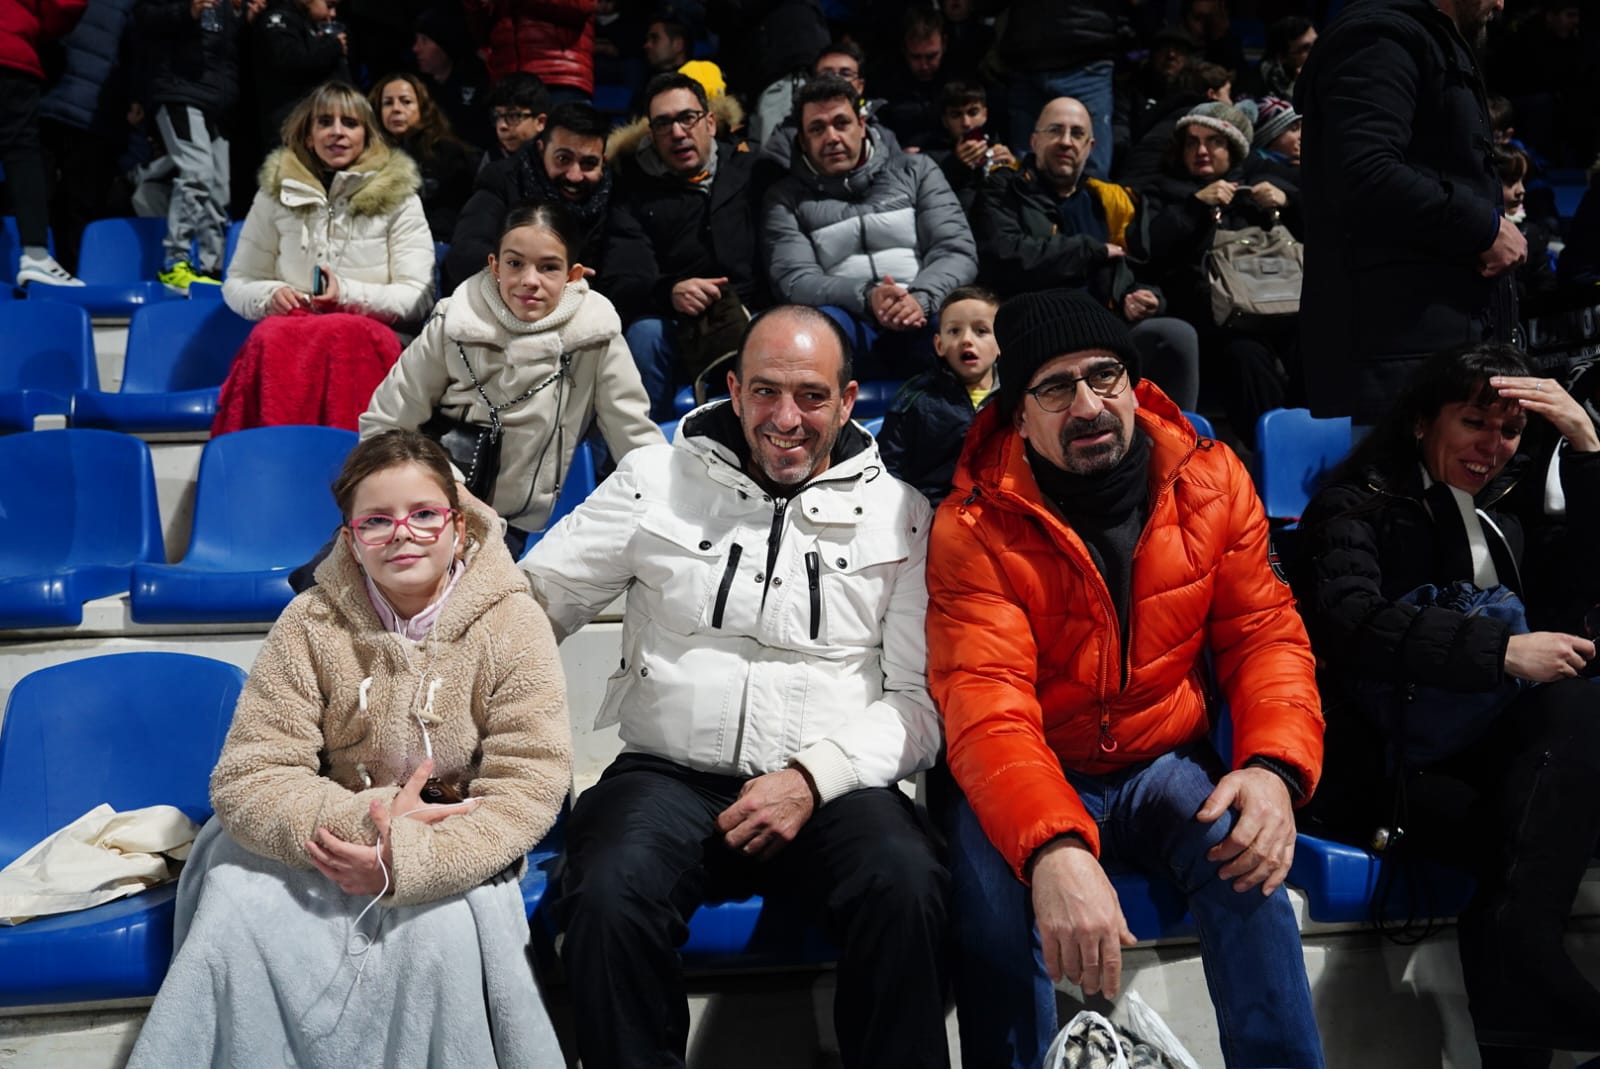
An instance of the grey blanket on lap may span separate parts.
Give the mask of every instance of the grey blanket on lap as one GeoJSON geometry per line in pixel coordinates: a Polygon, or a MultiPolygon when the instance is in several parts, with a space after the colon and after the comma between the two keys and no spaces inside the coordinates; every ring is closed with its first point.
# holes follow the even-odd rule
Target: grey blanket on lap
{"type": "Polygon", "coordinates": [[[347,896],[317,871],[292,869],[252,853],[235,843],[214,818],[202,829],[179,883],[174,960],[128,1063],[133,1069],[214,1066],[436,1067],[449,1066],[550,1067],[565,1064],[534,980],[527,956],[528,928],[518,883],[508,875],[460,895],[422,906],[370,909],[355,928],[356,917],[372,899],[347,896]]]}

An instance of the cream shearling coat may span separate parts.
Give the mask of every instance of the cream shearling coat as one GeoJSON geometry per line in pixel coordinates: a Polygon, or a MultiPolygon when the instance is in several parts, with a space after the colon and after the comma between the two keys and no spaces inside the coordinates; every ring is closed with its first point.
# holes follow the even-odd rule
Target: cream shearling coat
{"type": "Polygon", "coordinates": [[[256,321],[266,317],[273,293],[284,285],[311,294],[315,265],[330,265],[338,284],[341,309],[391,323],[421,322],[433,305],[434,244],[417,191],[422,183],[415,163],[403,153],[374,145],[349,170],[335,174],[328,190],[288,149],[276,150],[261,167],[258,191],[246,219],[223,286],[223,299],[239,316],[256,321]]]}
{"type": "Polygon", "coordinates": [[[427,903],[467,891],[521,858],[550,829],[571,783],[571,742],[563,674],[549,622],[534,600],[499,536],[499,521],[491,512],[469,509],[467,567],[426,639],[417,644],[382,629],[368,599],[362,573],[342,537],[315,573],[319,585],[297,596],[273,626],[247,680],[210,786],[214,810],[229,834],[248,850],[298,868],[312,868],[303,846],[320,826],[349,842],[371,845],[377,841],[368,806],[374,798],[387,804],[426,754],[418,718],[427,723],[438,777],[468,780],[478,807],[430,826],[407,818],[393,820],[393,904],[427,903]]]}
{"type": "Polygon", "coordinates": [[[466,360],[495,405],[504,404],[552,378],[565,362],[565,373],[529,398],[502,411],[501,467],[492,504],[517,529],[542,531],[590,418],[594,418],[613,456],[619,459],[637,447],[665,443],[660,429],[649,419],[649,402],[612,304],[583,280],[567,284],[559,305],[535,324],[519,323],[505,307],[487,269],[467,280],[440,304],[415,341],[407,348],[374,393],[358,427],[363,438],[394,428],[417,429],[438,407],[451,417],[487,425],[489,411],[467,372],[466,360]]]}

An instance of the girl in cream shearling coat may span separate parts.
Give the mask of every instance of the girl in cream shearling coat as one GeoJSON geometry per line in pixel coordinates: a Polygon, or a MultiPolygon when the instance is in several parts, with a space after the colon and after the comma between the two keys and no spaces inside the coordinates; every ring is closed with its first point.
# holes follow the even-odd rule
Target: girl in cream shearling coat
{"type": "Polygon", "coordinates": [[[404,631],[425,617],[383,623],[361,567],[343,540],[317,570],[318,585],[295,599],[275,624],[252,670],[211,783],[216,816],[201,832],[179,885],[174,961],[138,1040],[131,1067],[284,1064],[321,1067],[546,1066],[562,1061],[527,960],[528,927],[518,880],[525,854],[551,827],[570,784],[571,747],[562,671],[549,624],[503,546],[498,517],[469,502],[463,566],[426,612],[438,614],[420,640],[404,631]],[[392,853],[381,898],[360,897],[315,868],[310,844],[330,832],[354,851],[377,849],[376,820],[431,752],[436,779],[465,784],[470,803],[439,821],[392,817],[385,838],[392,853]]]}

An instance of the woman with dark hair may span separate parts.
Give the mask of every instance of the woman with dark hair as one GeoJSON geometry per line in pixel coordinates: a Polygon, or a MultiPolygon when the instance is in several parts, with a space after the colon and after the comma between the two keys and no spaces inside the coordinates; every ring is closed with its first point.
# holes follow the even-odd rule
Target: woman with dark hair
{"type": "Polygon", "coordinates": [[[396,431],[357,443],[331,490],[342,515],[333,552],[317,567],[317,586],[292,600],[268,635],[246,683],[210,784],[215,815],[199,833],[179,883],[175,955],[128,1064],[137,1067],[283,1064],[308,1068],[560,1065],[561,1053],[528,964],[528,926],[519,881],[526,853],[551,829],[571,782],[571,742],[562,672],[551,627],[499,538],[500,520],[478,502],[460,498],[448,458],[438,444],[415,432],[396,431]]]}
{"type": "Polygon", "coordinates": [[[1389,412],[1336,471],[1305,512],[1294,557],[1295,584],[1319,666],[1327,726],[1326,771],[1308,819],[1333,837],[1375,843],[1374,829],[1403,830],[1406,848],[1470,868],[1478,879],[1473,899],[1460,918],[1459,945],[1470,1008],[1486,1067],[1548,1066],[1551,1049],[1600,1050],[1600,994],[1574,967],[1561,946],[1565,920],[1600,833],[1600,689],[1582,676],[1596,654],[1593,642],[1576,634],[1570,605],[1600,596],[1600,557],[1592,551],[1600,525],[1600,435],[1586,410],[1553,379],[1537,377],[1515,348],[1488,344],[1436,354],[1423,363],[1389,412]],[[1542,465],[1521,447],[1525,431],[1549,432],[1553,462],[1542,465]],[[1560,578],[1535,581],[1522,552],[1530,544],[1552,558],[1538,574],[1560,578]],[[1524,480],[1543,487],[1539,494],[1511,493],[1524,480]]]}
{"type": "Polygon", "coordinates": [[[368,96],[389,144],[406,152],[417,164],[421,177],[420,196],[431,234],[436,242],[449,242],[461,206],[472,193],[478,151],[457,138],[445,114],[434,102],[421,75],[400,72],[377,81],[368,96]]]}

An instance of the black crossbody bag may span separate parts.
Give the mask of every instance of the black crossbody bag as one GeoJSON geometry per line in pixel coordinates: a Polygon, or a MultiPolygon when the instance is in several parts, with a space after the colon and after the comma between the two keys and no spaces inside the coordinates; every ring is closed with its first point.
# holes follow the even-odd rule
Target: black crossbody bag
{"type": "Polygon", "coordinates": [[[463,346],[457,341],[457,348],[472,384],[489,411],[489,422],[485,424],[456,419],[436,409],[428,420],[418,427],[419,432],[438,442],[464,476],[464,483],[471,494],[487,504],[493,505],[493,494],[500,473],[503,429],[500,413],[533,397],[567,373],[570,357],[562,352],[558,370],[517,397],[500,405],[491,402],[471,366],[463,346]]]}

